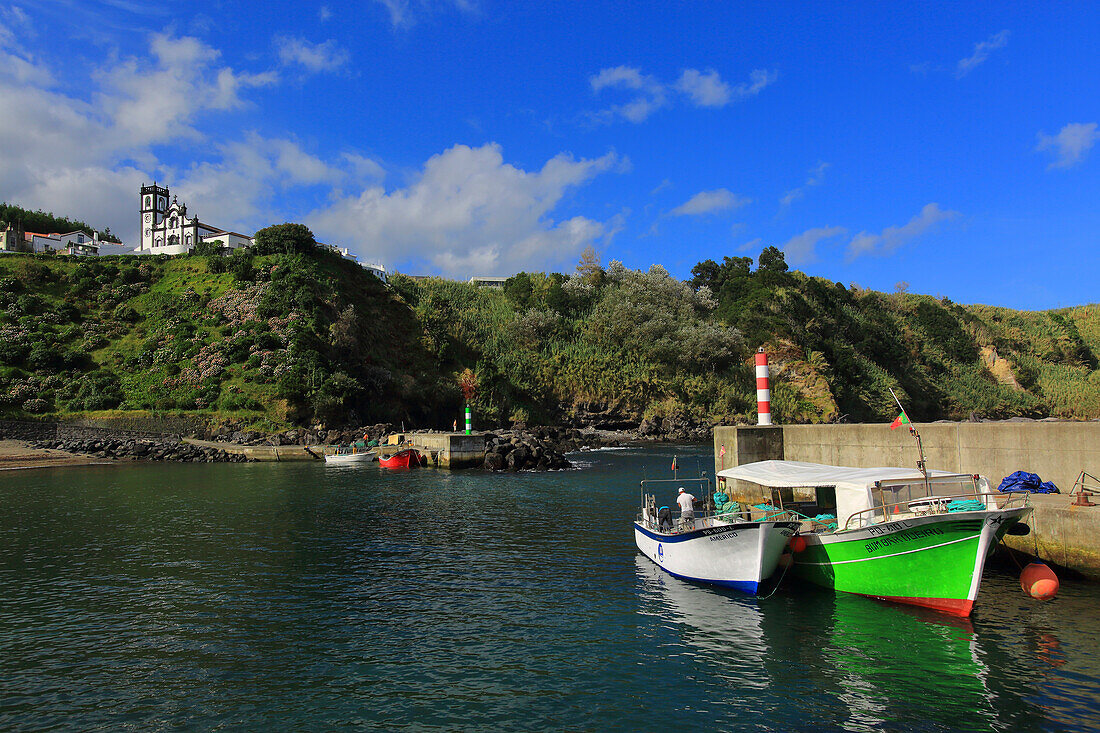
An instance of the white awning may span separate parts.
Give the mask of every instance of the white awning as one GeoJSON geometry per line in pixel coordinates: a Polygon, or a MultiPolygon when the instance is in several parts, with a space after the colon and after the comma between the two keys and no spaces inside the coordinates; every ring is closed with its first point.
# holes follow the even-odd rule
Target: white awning
{"type": "MultiPolygon", "coordinates": [[[[810,488],[835,487],[838,517],[842,528],[851,515],[875,507],[872,491],[878,482],[920,482],[924,478],[920,471],[914,468],[885,467],[863,468],[835,466],[797,461],[770,460],[741,465],[717,472],[718,477],[748,481],[763,486],[773,488],[810,488]]],[[[928,470],[929,478],[960,476],[951,472],[928,470]]]]}

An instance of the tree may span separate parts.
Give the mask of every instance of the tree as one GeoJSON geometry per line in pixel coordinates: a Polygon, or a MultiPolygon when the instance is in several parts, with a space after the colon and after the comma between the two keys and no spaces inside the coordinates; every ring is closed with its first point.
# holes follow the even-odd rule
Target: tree
{"type": "Polygon", "coordinates": [[[717,295],[727,283],[734,283],[751,275],[752,259],[748,257],[733,257],[725,256],[721,265],[709,259],[699,263],[691,270],[693,277],[690,282],[693,288],[698,289],[705,286],[717,295]]]}
{"type": "Polygon", "coordinates": [[[788,271],[788,267],[783,252],[774,246],[768,246],[760,253],[758,261],[758,269],[762,271],[769,272],[784,273],[788,271]]]}
{"type": "Polygon", "coordinates": [[[588,246],[583,251],[576,269],[579,275],[591,285],[598,287],[603,283],[604,277],[604,271],[600,262],[598,253],[592,246],[588,246]]]}
{"type": "Polygon", "coordinates": [[[467,404],[471,402],[476,395],[479,385],[477,376],[470,368],[465,368],[458,377],[457,382],[467,404]]]}
{"type": "Polygon", "coordinates": [[[717,292],[720,288],[720,284],[719,279],[721,271],[721,267],[711,258],[697,264],[692,268],[691,272],[693,276],[690,282],[693,288],[697,290],[701,287],[705,286],[710,288],[713,292],[717,292]]]}
{"type": "Polygon", "coordinates": [[[306,225],[295,223],[285,223],[266,227],[255,233],[253,250],[257,255],[307,253],[316,248],[317,244],[313,234],[306,225]]]}
{"type": "Polygon", "coordinates": [[[506,280],[503,289],[506,297],[517,311],[521,311],[530,307],[533,289],[532,278],[525,272],[520,272],[506,280]]]}
{"type": "Polygon", "coordinates": [[[191,249],[191,254],[199,256],[218,256],[223,254],[224,242],[221,240],[215,240],[207,242],[205,241],[199,243],[191,249]]]}

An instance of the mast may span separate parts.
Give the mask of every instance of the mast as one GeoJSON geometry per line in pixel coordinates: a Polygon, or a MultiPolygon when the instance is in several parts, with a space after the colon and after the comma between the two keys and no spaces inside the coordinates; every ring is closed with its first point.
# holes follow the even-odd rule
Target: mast
{"type": "Polygon", "coordinates": [[[931,496],[931,490],[921,438],[918,432],[902,406],[893,389],[889,388],[891,394],[908,423],[910,434],[915,438],[918,449],[919,459],[916,464],[923,477],[927,494],[931,496]]]}

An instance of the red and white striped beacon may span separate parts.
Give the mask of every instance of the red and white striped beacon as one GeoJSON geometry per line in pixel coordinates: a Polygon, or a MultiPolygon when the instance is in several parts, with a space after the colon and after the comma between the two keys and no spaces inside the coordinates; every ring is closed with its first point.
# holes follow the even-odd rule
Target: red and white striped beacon
{"type": "Polygon", "coordinates": [[[758,408],[758,426],[768,426],[772,425],[770,406],[770,390],[769,371],[767,355],[761,346],[755,356],[755,362],[758,408]]]}

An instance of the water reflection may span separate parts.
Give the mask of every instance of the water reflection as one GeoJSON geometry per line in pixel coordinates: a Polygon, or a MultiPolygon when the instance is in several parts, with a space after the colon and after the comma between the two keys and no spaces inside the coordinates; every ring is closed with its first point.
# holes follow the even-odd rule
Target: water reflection
{"type": "Polygon", "coordinates": [[[683,581],[672,576],[639,553],[635,559],[635,569],[641,589],[639,613],[676,624],[682,643],[693,649],[698,660],[715,666],[717,674],[737,678],[742,685],[766,687],[768,682],[763,666],[766,648],[762,626],[762,615],[754,597],[683,581]]]}
{"type": "MultiPolygon", "coordinates": [[[[949,730],[982,730],[1007,726],[1017,730],[1033,728],[1019,713],[1017,700],[993,694],[986,682],[992,673],[986,660],[993,655],[981,652],[982,639],[969,620],[812,588],[788,588],[770,600],[741,596],[677,580],[639,555],[634,564],[641,591],[639,612],[673,629],[680,644],[714,676],[737,681],[737,708],[771,710],[777,724],[841,730],[877,730],[899,726],[949,730]]],[[[1057,640],[1051,635],[1036,635],[1039,658],[1057,656],[1057,640]]]]}

